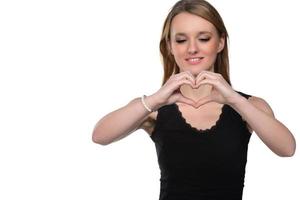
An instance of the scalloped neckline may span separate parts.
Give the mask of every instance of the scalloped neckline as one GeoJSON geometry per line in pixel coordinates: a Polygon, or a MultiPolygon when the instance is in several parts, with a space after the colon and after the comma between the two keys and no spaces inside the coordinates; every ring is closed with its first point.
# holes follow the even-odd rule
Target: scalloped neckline
{"type": "Polygon", "coordinates": [[[199,129],[193,126],[189,123],[186,120],[183,116],[182,112],[180,111],[179,107],[175,102],[174,104],[177,112],[178,112],[180,120],[182,120],[186,126],[187,127],[192,130],[198,133],[199,134],[203,134],[208,133],[216,131],[215,130],[219,125],[222,120],[225,113],[225,108],[227,104],[223,104],[221,108],[221,114],[220,112],[219,116],[214,125],[213,125],[209,128],[203,129],[199,129]]]}

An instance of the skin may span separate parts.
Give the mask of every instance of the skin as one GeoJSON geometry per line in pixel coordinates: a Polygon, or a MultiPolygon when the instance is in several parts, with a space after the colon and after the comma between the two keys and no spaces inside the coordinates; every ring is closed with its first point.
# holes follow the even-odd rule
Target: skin
{"type": "Polygon", "coordinates": [[[223,49],[224,41],[222,37],[219,37],[215,28],[210,22],[198,16],[187,13],[181,13],[174,17],[171,26],[171,40],[169,43],[169,48],[174,57],[177,64],[181,72],[186,72],[190,77],[189,79],[193,81],[194,86],[190,87],[185,87],[189,94],[196,92],[193,88],[206,85],[212,86],[212,91],[204,95],[205,97],[198,100],[196,109],[186,104],[179,104],[180,111],[188,123],[199,129],[204,129],[210,127],[215,124],[221,112],[221,104],[227,104],[237,111],[246,122],[250,133],[254,131],[263,142],[276,154],[280,156],[291,156],[295,153],[296,143],[293,135],[286,126],[275,118],[273,111],[269,104],[263,99],[259,97],[253,96],[247,99],[236,92],[231,87],[220,74],[213,72],[213,67],[217,54],[223,49]],[[203,62],[196,65],[189,65],[185,59],[190,56],[197,57],[204,56],[203,62]],[[198,124],[202,123],[202,127],[197,127],[191,123],[198,124]],[[212,117],[201,113],[214,113],[212,117]],[[198,32],[210,32],[200,35],[198,32]],[[179,44],[178,41],[184,41],[179,44]],[[209,38],[209,41],[204,40],[209,38]]]}
{"type": "Polygon", "coordinates": [[[171,40],[169,43],[169,48],[174,57],[176,62],[180,69],[180,73],[171,76],[164,85],[155,93],[146,97],[145,102],[154,112],[149,113],[142,104],[139,97],[134,99],[126,105],[106,115],[98,121],[94,129],[92,138],[95,143],[106,145],[119,140],[125,137],[140,128],[144,129],[149,135],[152,133],[157,115],[157,109],[162,106],[174,103],[178,105],[181,112],[186,121],[196,128],[205,129],[214,125],[219,117],[222,105],[227,104],[237,111],[247,123],[250,132],[254,131],[261,140],[276,154],[283,157],[288,157],[294,155],[296,147],[295,139],[293,135],[285,125],[276,119],[270,106],[263,98],[252,96],[248,99],[235,92],[220,74],[213,72],[213,64],[218,53],[222,51],[224,40],[218,36],[215,27],[203,18],[187,13],[181,13],[174,17],[171,26],[171,40]],[[186,94],[191,95],[196,92],[195,88],[209,86],[212,90],[200,90],[203,94],[201,99],[194,101],[184,96],[176,90],[184,84],[191,86],[185,88],[186,94]],[[196,65],[190,65],[185,60],[187,56],[204,56],[203,62],[196,65]],[[198,32],[209,31],[210,40],[205,43],[202,39],[207,39],[207,34],[199,36],[198,32]],[[186,41],[179,44],[174,40],[178,37],[177,33],[185,33],[178,38],[186,41]]]}
{"type": "MultiPolygon", "coordinates": [[[[211,91],[210,85],[201,85],[201,89],[199,86],[199,82],[195,82],[199,79],[198,75],[203,71],[208,71],[213,72],[214,64],[218,53],[222,51],[224,47],[224,38],[219,36],[216,29],[214,25],[208,21],[198,16],[185,12],[183,12],[175,16],[172,21],[171,25],[171,29],[170,40],[168,44],[169,49],[175,60],[181,72],[188,72],[195,87],[181,87],[182,94],[191,99],[195,99],[195,96],[207,96],[211,91]],[[194,65],[189,64],[186,59],[190,57],[204,57],[200,64],[194,65]],[[195,88],[199,88],[197,91],[195,88]]],[[[184,108],[191,110],[187,112],[192,112],[193,108],[184,108]]],[[[198,102],[195,107],[199,107],[201,104],[198,102]]],[[[185,107],[184,103],[181,107],[185,107]]],[[[218,119],[218,115],[214,117],[218,119]]],[[[208,107],[206,105],[202,107],[208,107]]],[[[217,106],[221,107],[222,105],[217,106]]],[[[198,116],[198,118],[202,116],[198,116]]]]}
{"type": "Polygon", "coordinates": [[[171,37],[169,43],[169,48],[177,63],[181,72],[184,71],[190,71],[193,76],[197,76],[201,71],[205,70],[209,71],[213,71],[213,65],[218,53],[223,49],[224,45],[224,38],[219,37],[216,29],[213,24],[206,20],[198,16],[187,13],[180,13],[173,18],[171,26],[171,37]],[[191,56],[194,57],[205,57],[199,65],[189,65],[185,59],[191,56]]]}

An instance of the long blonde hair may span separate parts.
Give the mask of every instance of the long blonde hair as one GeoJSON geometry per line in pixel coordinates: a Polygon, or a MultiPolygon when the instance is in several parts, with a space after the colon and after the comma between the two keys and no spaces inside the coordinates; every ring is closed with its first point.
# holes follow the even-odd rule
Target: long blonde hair
{"type": "Polygon", "coordinates": [[[204,0],[180,0],[173,6],[166,19],[164,23],[160,43],[160,49],[161,57],[164,68],[164,74],[162,84],[163,86],[172,74],[176,74],[180,71],[175,60],[168,47],[168,41],[170,41],[170,32],[172,19],[178,14],[182,12],[187,12],[198,16],[203,18],[207,20],[214,25],[217,30],[219,37],[223,36],[225,40],[224,43],[224,47],[222,51],[218,53],[214,66],[214,73],[220,73],[231,86],[229,75],[229,60],[228,53],[227,38],[229,38],[226,28],[221,17],[218,12],[211,4],[204,0]]]}

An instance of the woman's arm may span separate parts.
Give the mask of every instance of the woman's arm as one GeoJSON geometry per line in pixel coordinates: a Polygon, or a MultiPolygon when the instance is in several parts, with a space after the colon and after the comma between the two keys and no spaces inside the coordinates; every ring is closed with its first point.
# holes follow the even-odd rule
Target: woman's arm
{"type": "MultiPolygon", "coordinates": [[[[136,98],[131,101],[125,106],[118,109],[106,115],[101,119],[97,123],[94,128],[93,132],[92,137],[93,142],[103,145],[107,145],[113,142],[125,137],[135,131],[140,125],[150,114],[143,105],[140,98],[136,98]]],[[[153,110],[157,110],[161,105],[154,94],[146,97],[145,100],[146,104],[153,110]]]]}
{"type": "Polygon", "coordinates": [[[242,118],[246,121],[248,126],[250,126],[250,129],[254,130],[260,139],[276,154],[283,157],[293,156],[295,152],[296,146],[296,142],[294,137],[287,127],[275,118],[273,112],[271,108],[266,101],[261,98],[253,96],[248,99],[237,93],[228,83],[221,74],[204,70],[198,74],[196,84],[198,86],[208,84],[212,85],[213,89],[210,95],[201,99],[197,104],[201,105],[207,102],[214,101],[221,103],[225,103],[229,105],[240,114],[242,118]]]}
{"type": "Polygon", "coordinates": [[[284,157],[289,157],[294,155],[296,147],[296,142],[294,137],[287,127],[275,118],[274,114],[271,108],[267,102],[261,98],[253,96],[248,99],[242,97],[236,98],[230,105],[235,109],[255,132],[258,136],[273,152],[279,156],[284,157]]]}
{"type": "MultiPolygon", "coordinates": [[[[92,139],[95,143],[98,143],[103,145],[107,145],[128,135],[140,127],[142,123],[150,116],[149,112],[142,103],[140,98],[136,98],[125,106],[108,114],[101,119],[96,125],[93,132],[92,139]]],[[[173,74],[159,90],[155,93],[145,98],[146,104],[153,110],[158,110],[161,106],[171,104],[177,102],[181,102],[189,104],[194,106],[195,102],[192,100],[185,97],[178,91],[180,86],[184,84],[188,84],[194,86],[193,76],[190,71],[185,71],[177,74],[173,74]]],[[[147,132],[151,132],[152,125],[148,125],[143,127],[147,132]]]]}

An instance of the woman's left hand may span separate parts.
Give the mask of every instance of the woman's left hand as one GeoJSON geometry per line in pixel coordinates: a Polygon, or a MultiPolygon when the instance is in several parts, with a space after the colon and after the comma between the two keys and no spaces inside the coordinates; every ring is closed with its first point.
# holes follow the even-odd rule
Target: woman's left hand
{"type": "Polygon", "coordinates": [[[210,71],[202,71],[197,75],[196,80],[196,87],[198,87],[202,85],[208,84],[212,86],[211,94],[199,100],[196,107],[198,107],[206,103],[213,101],[222,104],[229,104],[229,105],[235,101],[239,98],[241,98],[241,95],[234,90],[233,89],[227,82],[223,77],[221,74],[212,72],[210,71]]]}

